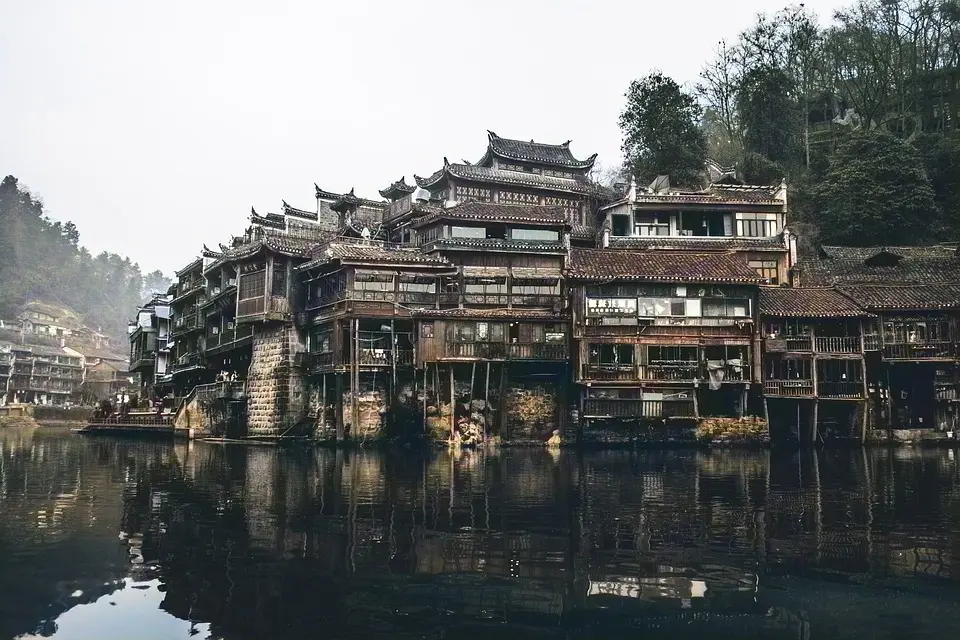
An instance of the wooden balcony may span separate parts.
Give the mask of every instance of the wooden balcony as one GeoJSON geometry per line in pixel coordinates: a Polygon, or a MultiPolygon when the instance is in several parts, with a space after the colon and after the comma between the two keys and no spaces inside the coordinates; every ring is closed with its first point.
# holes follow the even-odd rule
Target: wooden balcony
{"type": "Polygon", "coordinates": [[[492,342],[452,342],[446,344],[445,358],[485,360],[516,360],[539,361],[566,361],[569,357],[569,351],[565,343],[514,343],[492,342]]]}
{"type": "Polygon", "coordinates": [[[181,335],[203,328],[203,319],[196,311],[192,313],[177,317],[171,332],[172,335],[181,335]]]}
{"type": "Polygon", "coordinates": [[[791,380],[764,380],[764,394],[768,396],[783,397],[806,398],[814,398],[814,385],[812,380],[808,379],[795,379],[791,380]]]}
{"type": "MultiPolygon", "coordinates": [[[[308,353],[307,358],[307,368],[315,373],[339,367],[349,367],[351,363],[349,354],[342,358],[337,357],[335,353],[331,351],[319,353],[308,353]]],[[[358,357],[358,362],[361,367],[394,367],[393,352],[388,349],[369,349],[365,348],[360,350],[358,357]]],[[[396,366],[401,367],[414,365],[414,354],[413,350],[396,350],[396,366]]]]}
{"type": "Polygon", "coordinates": [[[818,395],[820,398],[845,399],[862,399],[864,396],[863,382],[839,381],[841,382],[830,382],[820,381],[817,386],[818,395]]]}
{"type": "Polygon", "coordinates": [[[206,337],[205,353],[219,353],[236,347],[245,345],[252,338],[253,332],[253,326],[249,324],[237,326],[235,329],[226,329],[215,335],[210,335],[206,337]]]}
{"type": "Polygon", "coordinates": [[[237,322],[255,322],[270,319],[283,319],[290,315],[289,300],[283,296],[266,296],[240,300],[237,307],[237,322]]]}
{"type": "Polygon", "coordinates": [[[882,353],[884,360],[954,360],[958,357],[956,344],[948,341],[940,342],[920,342],[883,345],[882,353]]]}
{"type": "Polygon", "coordinates": [[[868,334],[863,336],[864,348],[865,351],[875,351],[881,349],[881,343],[880,336],[876,334],[868,334]]]}
{"type": "Polygon", "coordinates": [[[194,352],[185,354],[176,360],[171,366],[171,373],[175,374],[184,371],[201,367],[205,364],[202,354],[198,352],[194,352]]]}
{"type": "Polygon", "coordinates": [[[693,399],[663,400],[617,399],[606,399],[592,398],[584,401],[583,415],[588,418],[617,418],[626,419],[649,418],[693,418],[695,414],[693,399]]]}
{"type": "Polygon", "coordinates": [[[862,352],[862,345],[860,336],[854,336],[852,337],[816,337],[814,341],[815,343],[815,349],[817,353],[839,354],[856,354],[862,352]]]}
{"type": "MultiPolygon", "coordinates": [[[[605,382],[623,381],[636,382],[681,382],[690,383],[709,380],[709,375],[706,367],[695,361],[661,361],[643,365],[593,364],[583,365],[581,380],[605,382]]],[[[749,367],[745,365],[738,366],[724,365],[723,382],[750,382],[749,367]]]]}

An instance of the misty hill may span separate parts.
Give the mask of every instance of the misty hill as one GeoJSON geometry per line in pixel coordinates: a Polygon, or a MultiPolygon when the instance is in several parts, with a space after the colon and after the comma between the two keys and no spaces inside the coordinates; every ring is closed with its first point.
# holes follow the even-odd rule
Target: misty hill
{"type": "Polygon", "coordinates": [[[14,320],[29,301],[49,304],[57,308],[70,310],[78,323],[109,336],[113,344],[121,344],[125,338],[127,319],[152,291],[165,290],[171,282],[158,271],[143,275],[138,264],[121,255],[105,252],[95,256],[79,244],[80,232],[72,222],[54,222],[45,215],[42,201],[36,197],[13,176],[7,176],[0,184],[0,319],[14,320]]]}

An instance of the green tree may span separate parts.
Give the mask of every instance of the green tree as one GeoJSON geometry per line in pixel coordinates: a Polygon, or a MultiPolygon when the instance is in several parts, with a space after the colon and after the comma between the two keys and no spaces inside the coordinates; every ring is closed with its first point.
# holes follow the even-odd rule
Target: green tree
{"type": "Polygon", "coordinates": [[[760,67],[749,70],[744,76],[737,94],[737,100],[741,123],[744,129],[743,138],[745,151],[756,153],[783,167],[793,167],[803,164],[801,156],[801,135],[802,109],[793,96],[796,90],[792,80],[784,71],[774,67],[760,67]]]}
{"type": "Polygon", "coordinates": [[[824,242],[864,246],[872,245],[921,243],[936,237],[939,230],[934,193],[918,153],[912,146],[888,133],[879,130],[855,133],[839,147],[831,159],[829,168],[817,192],[817,219],[824,242]]]}
{"type": "Polygon", "coordinates": [[[674,80],[657,71],[631,83],[625,96],[627,101],[619,122],[623,137],[622,149],[626,166],[640,181],[649,182],[660,174],[669,174],[672,184],[690,187],[700,186],[707,152],[706,136],[700,126],[702,109],[695,98],[685,93],[674,80]]]}
{"type": "Polygon", "coordinates": [[[944,231],[950,234],[950,239],[956,239],[960,232],[960,131],[954,130],[947,134],[926,133],[917,135],[911,140],[911,144],[917,149],[923,162],[926,172],[935,193],[935,198],[941,213],[944,231]]]}

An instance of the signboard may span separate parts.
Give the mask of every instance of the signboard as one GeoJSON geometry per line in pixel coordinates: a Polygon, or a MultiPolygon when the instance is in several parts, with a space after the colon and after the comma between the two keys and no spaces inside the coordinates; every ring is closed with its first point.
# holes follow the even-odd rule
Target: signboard
{"type": "Polygon", "coordinates": [[[619,315],[631,315],[636,316],[637,312],[637,298],[587,298],[587,311],[588,315],[596,316],[619,315]]]}
{"type": "Polygon", "coordinates": [[[786,339],[780,338],[766,338],[765,343],[766,351],[771,352],[783,352],[787,351],[787,343],[786,339]]]}

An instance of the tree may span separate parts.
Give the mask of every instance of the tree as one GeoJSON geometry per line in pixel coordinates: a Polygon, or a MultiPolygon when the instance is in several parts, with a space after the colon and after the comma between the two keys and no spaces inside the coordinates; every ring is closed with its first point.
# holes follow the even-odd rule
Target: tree
{"type": "Polygon", "coordinates": [[[799,128],[803,117],[801,107],[793,96],[796,91],[793,81],[784,71],[774,67],[758,67],[746,72],[737,94],[737,101],[741,122],[744,129],[743,137],[745,150],[760,154],[771,161],[785,167],[797,166],[801,164],[800,152],[802,147],[799,128]]]}
{"type": "Polygon", "coordinates": [[[945,231],[950,234],[950,239],[956,239],[960,232],[960,131],[955,130],[946,135],[929,133],[918,135],[910,142],[918,151],[935,194],[935,198],[941,214],[945,231]]]}
{"type": "Polygon", "coordinates": [[[829,168],[817,192],[818,221],[824,241],[859,246],[920,243],[935,238],[939,230],[934,192],[924,170],[921,159],[913,147],[890,134],[882,131],[867,131],[854,134],[839,147],[830,161],[829,168]]]}
{"type": "Polygon", "coordinates": [[[657,71],[639,80],[634,80],[625,95],[627,102],[619,121],[623,137],[622,149],[627,167],[642,182],[652,181],[658,174],[669,174],[672,184],[692,187],[701,185],[707,150],[706,136],[699,126],[703,110],[695,98],[683,92],[674,80],[657,71]]]}

